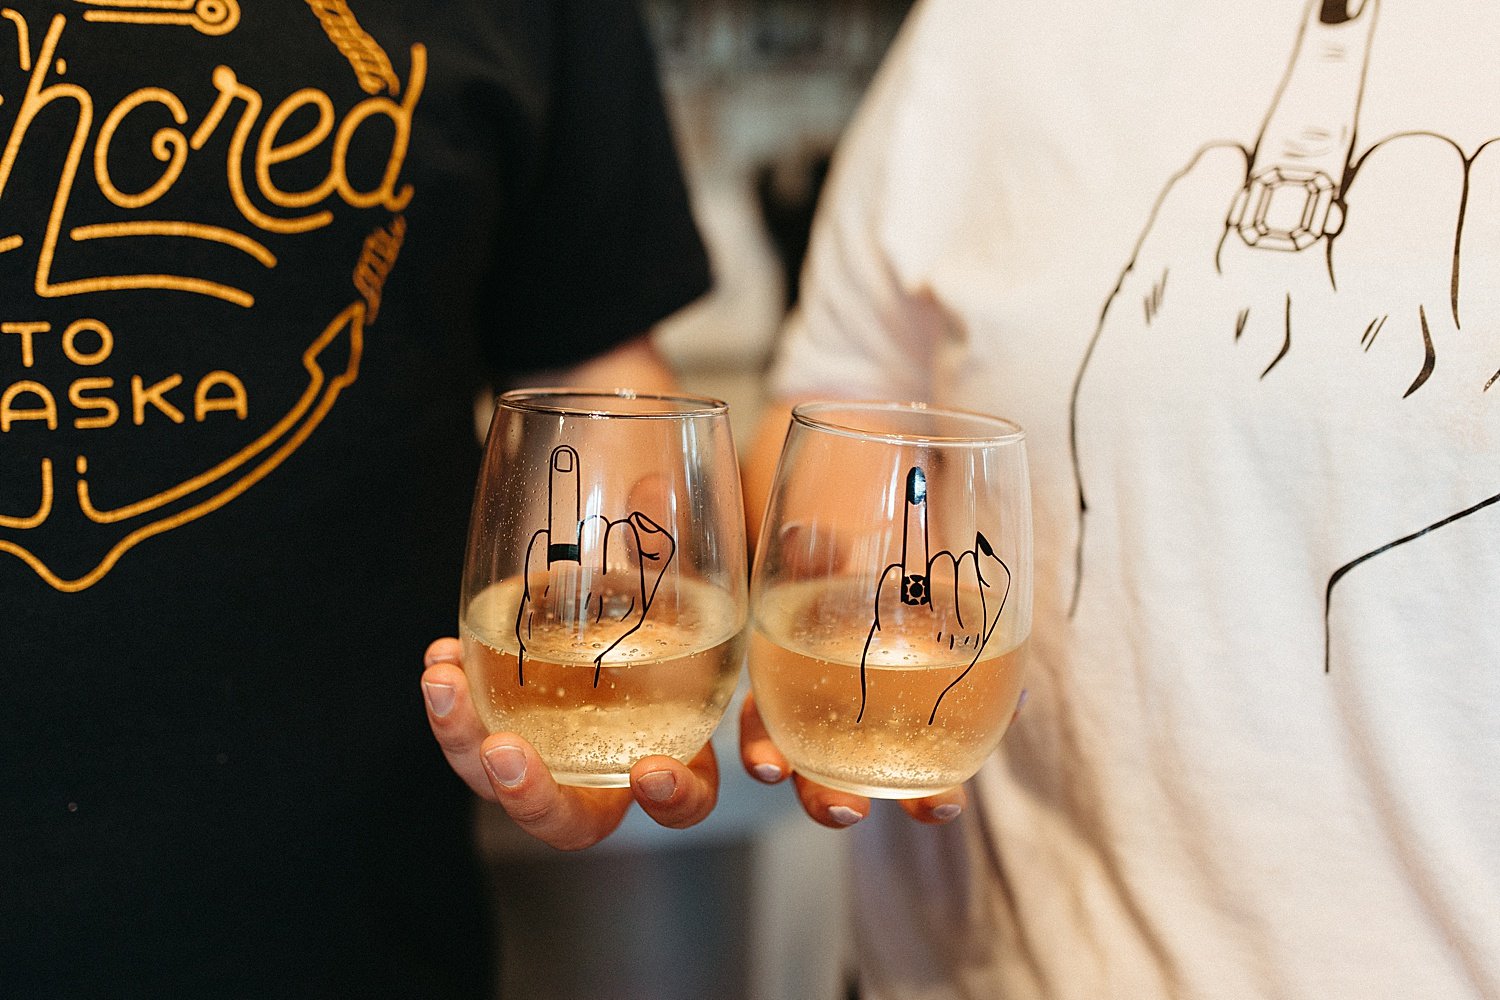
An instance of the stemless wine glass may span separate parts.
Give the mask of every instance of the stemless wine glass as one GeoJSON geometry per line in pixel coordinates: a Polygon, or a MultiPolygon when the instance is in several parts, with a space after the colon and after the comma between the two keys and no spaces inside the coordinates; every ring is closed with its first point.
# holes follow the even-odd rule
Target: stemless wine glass
{"type": "Polygon", "coordinates": [[[755,561],[750,676],[757,705],[771,737],[799,773],[820,784],[876,798],[916,798],[950,788],[970,778],[998,744],[1017,708],[1031,620],[1031,506],[1024,434],[1016,424],[995,417],[911,404],[822,402],[796,407],[779,463],[755,561]]]}
{"type": "Polygon", "coordinates": [[[471,518],[461,600],[460,634],[474,703],[490,732],[513,731],[531,742],[560,783],[601,787],[627,787],[631,765],[646,755],[665,754],[686,762],[709,740],[733,692],[742,660],[741,636],[747,615],[744,522],[736,457],[724,402],[705,398],[543,388],[501,395],[490,428],[471,518]]]}

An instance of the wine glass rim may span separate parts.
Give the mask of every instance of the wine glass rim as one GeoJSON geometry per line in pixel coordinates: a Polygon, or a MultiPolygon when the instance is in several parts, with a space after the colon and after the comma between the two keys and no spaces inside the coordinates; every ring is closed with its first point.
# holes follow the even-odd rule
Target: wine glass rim
{"type": "Polygon", "coordinates": [[[611,389],[557,387],[539,387],[507,391],[499,396],[498,403],[505,408],[572,416],[583,416],[599,418],[656,419],[676,419],[724,415],[729,404],[716,398],[691,394],[646,392],[622,388],[611,389]],[[604,405],[608,400],[667,404],[660,410],[625,410],[604,405]],[[600,405],[577,405],[588,400],[600,401],[600,405]],[[573,400],[571,406],[562,400],[573,400]]]}
{"type": "Polygon", "coordinates": [[[967,447],[1009,445],[1025,441],[1025,431],[1017,422],[995,415],[955,408],[934,406],[921,402],[819,400],[793,406],[792,417],[795,422],[817,430],[860,439],[910,444],[963,446],[967,447]],[[847,420],[834,419],[832,415],[839,412],[850,414],[915,414],[977,423],[987,428],[988,433],[938,435],[874,429],[857,425],[847,420]]]}

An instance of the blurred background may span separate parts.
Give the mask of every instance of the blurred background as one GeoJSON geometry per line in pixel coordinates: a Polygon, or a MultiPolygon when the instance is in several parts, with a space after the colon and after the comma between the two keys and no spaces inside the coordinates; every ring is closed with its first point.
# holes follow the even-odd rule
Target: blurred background
{"type": "MultiPolygon", "coordinates": [[[[614,837],[581,855],[562,855],[532,843],[494,807],[480,812],[477,834],[503,928],[500,994],[507,1000],[845,1000],[859,995],[849,971],[849,935],[844,890],[845,838],[804,818],[789,787],[765,788],[742,774],[735,745],[738,698],[716,737],[722,778],[720,806],[707,822],[687,832],[659,830],[636,813],[614,837]]],[[[911,0],[644,0],[642,8],[655,39],[662,79],[698,220],[715,269],[715,291],[661,325],[656,336],[689,390],[729,401],[739,445],[746,445],[764,397],[763,375],[779,328],[792,302],[814,206],[832,150],[909,8],[911,0]]]]}
{"type": "Polygon", "coordinates": [[[648,0],[644,7],[655,38],[667,98],[692,191],[696,216],[709,246],[717,281],[715,293],[662,326],[658,339],[690,384],[730,402],[739,428],[752,428],[761,390],[761,376],[787,308],[793,301],[813,207],[832,151],[910,6],[909,0],[648,0]]]}

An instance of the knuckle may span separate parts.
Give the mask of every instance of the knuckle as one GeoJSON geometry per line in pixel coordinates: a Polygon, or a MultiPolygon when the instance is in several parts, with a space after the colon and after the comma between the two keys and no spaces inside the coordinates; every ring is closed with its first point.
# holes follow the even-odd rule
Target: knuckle
{"type": "Polygon", "coordinates": [[[430,724],[434,737],[445,754],[451,757],[467,758],[478,754],[482,737],[478,738],[465,727],[453,720],[430,718],[430,724]]]}
{"type": "Polygon", "coordinates": [[[482,774],[464,774],[460,774],[469,789],[479,798],[489,803],[496,803],[498,798],[491,784],[482,774]]]}
{"type": "Polygon", "coordinates": [[[466,761],[475,756],[478,751],[478,744],[470,740],[464,735],[442,727],[434,722],[433,727],[433,733],[437,743],[444,754],[450,761],[456,763],[466,761]]]}
{"type": "Polygon", "coordinates": [[[651,816],[658,824],[668,828],[680,830],[694,826],[704,819],[709,810],[704,808],[703,803],[682,803],[663,810],[652,811],[651,816]]]}
{"type": "Polygon", "coordinates": [[[515,799],[502,796],[500,800],[507,813],[516,824],[533,832],[546,826],[556,813],[551,802],[537,801],[526,798],[515,799]]]}

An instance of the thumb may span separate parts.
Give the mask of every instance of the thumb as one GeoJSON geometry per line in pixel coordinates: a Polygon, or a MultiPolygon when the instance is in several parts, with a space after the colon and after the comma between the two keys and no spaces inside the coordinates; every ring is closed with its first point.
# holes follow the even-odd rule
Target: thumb
{"type": "Polygon", "coordinates": [[[644,758],[631,768],[632,790],[637,802],[648,815],[660,825],[675,829],[682,829],[695,825],[707,817],[716,804],[719,782],[718,766],[712,743],[705,745],[687,766],[670,757],[661,755],[644,758]]]}

